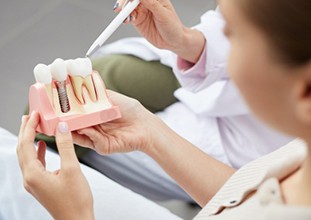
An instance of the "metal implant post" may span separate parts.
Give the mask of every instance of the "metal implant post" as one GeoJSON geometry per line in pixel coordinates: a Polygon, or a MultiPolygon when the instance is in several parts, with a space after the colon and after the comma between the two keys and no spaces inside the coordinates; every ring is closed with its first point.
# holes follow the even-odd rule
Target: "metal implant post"
{"type": "Polygon", "coordinates": [[[66,81],[56,81],[56,85],[58,93],[60,106],[63,113],[67,113],[70,109],[69,100],[67,95],[66,86],[66,81]]]}

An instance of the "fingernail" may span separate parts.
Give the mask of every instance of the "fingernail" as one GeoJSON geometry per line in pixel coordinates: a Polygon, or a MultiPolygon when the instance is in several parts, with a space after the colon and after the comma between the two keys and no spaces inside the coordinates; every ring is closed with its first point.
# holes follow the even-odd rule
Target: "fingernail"
{"type": "Polygon", "coordinates": [[[45,142],[43,140],[40,140],[40,142],[39,140],[37,144],[38,146],[45,145],[45,142]]]}
{"type": "Polygon", "coordinates": [[[119,2],[116,2],[113,8],[113,10],[117,9],[119,6],[119,2]]]}
{"type": "Polygon", "coordinates": [[[22,124],[23,122],[27,116],[25,115],[23,115],[21,119],[22,124]]]}
{"type": "Polygon", "coordinates": [[[130,22],[131,22],[135,21],[135,17],[131,15],[130,16],[130,22]]]}
{"type": "Polygon", "coordinates": [[[126,24],[130,22],[130,16],[128,16],[124,21],[125,25],[126,24]]]}
{"type": "Polygon", "coordinates": [[[36,112],[34,111],[32,111],[30,116],[31,118],[34,117],[36,112]]]}
{"type": "Polygon", "coordinates": [[[60,122],[58,125],[58,129],[60,133],[64,134],[68,133],[69,128],[68,130],[68,124],[65,122],[60,122]]]}

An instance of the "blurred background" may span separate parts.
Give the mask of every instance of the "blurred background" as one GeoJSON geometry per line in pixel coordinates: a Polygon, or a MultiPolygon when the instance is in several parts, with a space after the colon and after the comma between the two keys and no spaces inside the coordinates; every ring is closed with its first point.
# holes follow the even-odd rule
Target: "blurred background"
{"type": "MultiPolygon", "coordinates": [[[[21,117],[27,104],[29,86],[35,82],[33,71],[34,66],[39,63],[49,64],[53,62],[55,58],[72,59],[70,58],[84,57],[86,52],[92,43],[116,15],[113,11],[115,0],[0,0],[0,65],[1,69],[0,92],[1,108],[0,113],[0,126],[17,135],[21,117]]],[[[197,0],[193,1],[181,0],[171,0],[178,14],[185,25],[192,26],[199,23],[201,15],[209,9],[214,9],[216,6],[216,0],[197,0]]],[[[198,210],[185,204],[181,204],[174,202],[160,203],[186,219],[190,219],[198,210]]],[[[121,25],[117,31],[111,36],[107,43],[126,37],[140,36],[131,25],[121,25]]]]}

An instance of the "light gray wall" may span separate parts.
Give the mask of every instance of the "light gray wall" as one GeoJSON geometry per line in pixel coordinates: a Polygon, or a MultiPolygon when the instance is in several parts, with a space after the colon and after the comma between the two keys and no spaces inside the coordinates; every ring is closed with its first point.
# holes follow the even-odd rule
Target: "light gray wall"
{"type": "MultiPolygon", "coordinates": [[[[0,92],[1,108],[0,113],[0,126],[5,128],[16,134],[19,128],[21,116],[27,103],[29,86],[34,83],[33,70],[34,66],[39,63],[51,63],[54,59],[59,57],[65,59],[74,58],[84,56],[90,45],[115,16],[112,9],[115,2],[111,0],[4,0],[0,0],[0,65],[1,69],[0,92]]],[[[209,9],[215,7],[215,0],[199,0],[195,1],[179,0],[172,0],[177,12],[184,23],[188,26],[192,26],[199,22],[200,15],[209,9]]],[[[139,36],[131,25],[122,25],[112,36],[108,42],[125,37],[139,36]]]]}

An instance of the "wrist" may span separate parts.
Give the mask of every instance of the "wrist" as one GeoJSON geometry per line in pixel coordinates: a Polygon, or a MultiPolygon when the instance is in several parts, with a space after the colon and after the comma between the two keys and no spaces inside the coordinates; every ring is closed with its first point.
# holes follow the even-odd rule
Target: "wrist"
{"type": "Polygon", "coordinates": [[[199,31],[198,30],[185,27],[183,36],[181,40],[178,44],[172,51],[178,55],[181,58],[187,61],[195,64],[199,59],[201,55],[204,50],[205,44],[205,40],[206,42],[204,35],[199,31]]]}
{"type": "Polygon", "coordinates": [[[174,139],[176,141],[178,138],[176,133],[163,122],[160,118],[155,115],[154,115],[148,134],[148,141],[146,145],[141,151],[145,153],[154,159],[157,160],[162,157],[163,157],[163,154],[167,154],[164,152],[168,152],[175,147],[174,139]]]}
{"type": "Polygon", "coordinates": [[[157,142],[159,138],[162,138],[158,135],[161,133],[161,123],[162,121],[154,114],[148,111],[147,114],[145,122],[147,121],[149,123],[144,123],[146,124],[144,136],[144,140],[139,150],[149,155],[150,150],[153,148],[155,142],[157,142]]]}
{"type": "Polygon", "coordinates": [[[75,219],[76,220],[95,220],[94,212],[93,203],[90,204],[86,203],[85,206],[80,209],[76,210],[76,208],[72,209],[61,209],[57,211],[54,210],[54,213],[50,212],[54,219],[56,220],[60,219],[64,220],[68,219],[69,220],[75,219]],[[54,215],[52,214],[56,214],[54,215]]]}
{"type": "Polygon", "coordinates": [[[82,215],[75,215],[77,214],[71,215],[71,214],[59,217],[54,217],[55,220],[61,219],[64,220],[68,219],[69,220],[75,219],[76,220],[80,220],[78,219],[85,220],[95,220],[95,217],[93,212],[91,213],[86,213],[82,215]]]}

